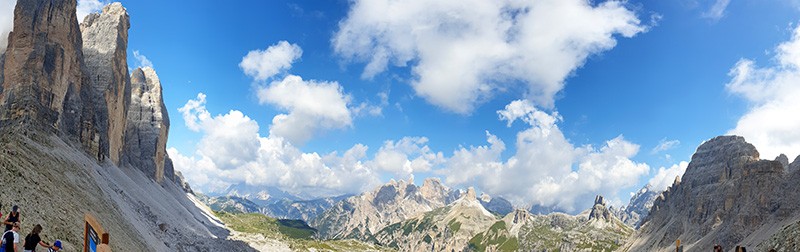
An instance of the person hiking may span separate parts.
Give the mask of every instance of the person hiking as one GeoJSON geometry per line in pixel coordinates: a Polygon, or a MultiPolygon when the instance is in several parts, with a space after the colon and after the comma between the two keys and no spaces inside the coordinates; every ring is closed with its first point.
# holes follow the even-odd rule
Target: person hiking
{"type": "Polygon", "coordinates": [[[48,252],[54,252],[59,251],[63,249],[62,244],[60,240],[56,240],[53,245],[48,248],[48,252]]]}
{"type": "Polygon", "coordinates": [[[23,251],[26,252],[34,252],[37,245],[41,245],[41,246],[46,248],[50,248],[51,246],[45,242],[41,240],[40,233],[43,229],[41,225],[37,224],[27,236],[25,237],[23,245],[23,251]]]}
{"type": "Polygon", "coordinates": [[[16,204],[12,208],[12,210],[6,218],[4,222],[6,225],[5,231],[11,230],[12,228],[12,224],[13,224],[20,221],[20,217],[19,208],[16,204]]]}
{"type": "Polygon", "coordinates": [[[18,232],[20,228],[20,222],[16,222],[12,224],[12,229],[5,232],[2,236],[2,247],[0,247],[0,252],[18,252],[19,236],[18,232]]]}

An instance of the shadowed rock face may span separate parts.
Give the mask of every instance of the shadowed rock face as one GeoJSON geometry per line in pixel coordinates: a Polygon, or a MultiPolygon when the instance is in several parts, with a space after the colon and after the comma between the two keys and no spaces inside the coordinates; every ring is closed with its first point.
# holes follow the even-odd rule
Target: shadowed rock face
{"type": "Polygon", "coordinates": [[[82,41],[76,17],[76,1],[62,0],[45,1],[29,0],[18,0],[15,8],[14,29],[10,34],[3,67],[4,75],[1,102],[3,107],[2,118],[4,124],[19,123],[57,129],[69,137],[80,138],[82,143],[90,149],[95,149],[94,140],[95,124],[84,116],[91,113],[91,106],[86,106],[81,102],[90,98],[88,90],[82,88],[85,79],[85,68],[83,64],[82,41]]]}
{"type": "Polygon", "coordinates": [[[786,172],[784,163],[780,161],[759,160],[759,154],[753,145],[745,142],[744,138],[736,136],[720,136],[707,141],[698,148],[682,179],[677,181],[656,200],[651,211],[640,230],[632,240],[631,251],[655,250],[668,248],[678,239],[691,248],[710,248],[717,242],[726,248],[738,245],[755,246],[768,236],[754,233],[760,229],[759,233],[768,233],[770,228],[779,222],[797,215],[800,205],[797,200],[797,172],[786,172]]]}
{"type": "Polygon", "coordinates": [[[120,155],[124,141],[128,109],[131,97],[131,90],[128,72],[127,57],[126,51],[128,38],[129,18],[127,11],[120,3],[113,3],[103,8],[103,13],[93,13],[87,16],[80,26],[83,40],[83,48],[84,60],[87,67],[91,96],[91,102],[94,108],[94,120],[97,124],[99,136],[99,149],[102,155],[107,155],[116,165],[120,164],[120,155]]]}
{"type": "Polygon", "coordinates": [[[169,118],[163,101],[160,81],[155,71],[150,67],[134,69],[131,76],[132,97],[129,110],[125,136],[125,144],[123,156],[123,161],[143,171],[160,183],[165,178],[173,180],[174,172],[166,152],[166,145],[169,127],[169,118]]]}

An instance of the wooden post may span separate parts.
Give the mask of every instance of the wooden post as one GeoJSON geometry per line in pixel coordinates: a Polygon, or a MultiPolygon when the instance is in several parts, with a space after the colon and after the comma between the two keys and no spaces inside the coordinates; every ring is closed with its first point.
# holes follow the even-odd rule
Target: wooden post
{"type": "Polygon", "coordinates": [[[111,252],[109,245],[109,234],[106,232],[104,230],[100,224],[94,216],[89,213],[85,213],[85,220],[84,245],[83,252],[111,252]]]}

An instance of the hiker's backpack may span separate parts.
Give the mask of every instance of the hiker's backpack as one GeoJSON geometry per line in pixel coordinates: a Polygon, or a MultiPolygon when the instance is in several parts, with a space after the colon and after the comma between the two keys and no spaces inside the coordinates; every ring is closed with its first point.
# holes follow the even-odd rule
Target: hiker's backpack
{"type": "MultiPolygon", "coordinates": [[[[10,231],[5,231],[7,232],[3,233],[2,237],[0,237],[0,252],[5,252],[6,240],[6,236],[10,231]]],[[[13,233],[12,235],[12,243],[13,241],[13,233]]]]}

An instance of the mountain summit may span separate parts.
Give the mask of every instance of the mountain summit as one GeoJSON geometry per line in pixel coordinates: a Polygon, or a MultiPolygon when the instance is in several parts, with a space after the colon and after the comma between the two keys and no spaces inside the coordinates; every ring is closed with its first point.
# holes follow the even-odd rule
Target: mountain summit
{"type": "Polygon", "coordinates": [[[392,181],[369,192],[359,195],[350,197],[339,202],[310,222],[311,226],[319,230],[319,237],[334,239],[351,238],[374,241],[374,234],[390,224],[399,222],[428,211],[442,207],[456,200],[461,193],[457,190],[453,190],[442,185],[439,179],[430,178],[425,181],[422,186],[418,187],[410,181],[392,181]]]}
{"type": "Polygon", "coordinates": [[[674,241],[680,239],[687,249],[701,249],[711,248],[715,244],[719,244],[726,248],[742,245],[750,248],[758,248],[771,236],[781,231],[784,226],[783,222],[799,218],[800,204],[797,200],[800,196],[797,180],[800,178],[800,171],[785,168],[800,165],[797,160],[787,166],[780,159],[775,161],[759,159],[759,153],[753,145],[746,142],[744,138],[737,136],[720,136],[709,140],[698,147],[682,178],[678,180],[655,201],[651,212],[645,219],[641,228],[633,238],[629,246],[630,251],[653,250],[665,251],[673,247],[674,241]]]}

